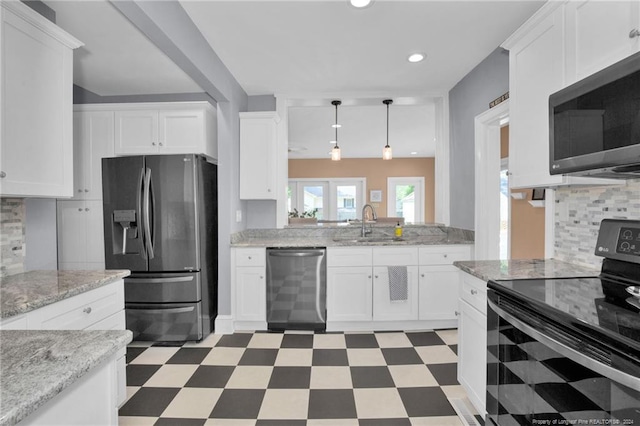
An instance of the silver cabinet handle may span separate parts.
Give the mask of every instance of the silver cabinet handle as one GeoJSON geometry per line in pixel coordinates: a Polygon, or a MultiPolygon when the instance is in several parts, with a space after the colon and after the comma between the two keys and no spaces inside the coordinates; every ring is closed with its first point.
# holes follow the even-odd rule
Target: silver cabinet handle
{"type": "Polygon", "coordinates": [[[471,289],[470,292],[472,295],[476,295],[478,292],[477,290],[471,289]]]}
{"type": "Polygon", "coordinates": [[[92,312],[92,308],[90,307],[86,307],[88,308],[84,308],[83,311],[84,313],[89,314],[92,312]]]}
{"type": "Polygon", "coordinates": [[[629,38],[635,38],[640,36],[640,31],[637,29],[632,29],[629,34],[629,38]]]}
{"type": "Polygon", "coordinates": [[[6,177],[6,173],[4,171],[0,171],[0,178],[4,178],[6,177]]]}

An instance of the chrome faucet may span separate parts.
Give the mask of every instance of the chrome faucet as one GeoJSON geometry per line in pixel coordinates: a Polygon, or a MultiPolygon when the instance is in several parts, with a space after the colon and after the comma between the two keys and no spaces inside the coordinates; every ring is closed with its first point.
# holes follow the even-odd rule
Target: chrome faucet
{"type": "Polygon", "coordinates": [[[372,227],[370,223],[369,227],[368,231],[365,227],[365,212],[367,208],[368,207],[369,207],[372,213],[372,218],[374,221],[377,220],[377,215],[373,206],[369,204],[365,204],[363,207],[362,212],[362,228],[361,235],[362,237],[366,237],[367,235],[372,233],[372,227]]]}

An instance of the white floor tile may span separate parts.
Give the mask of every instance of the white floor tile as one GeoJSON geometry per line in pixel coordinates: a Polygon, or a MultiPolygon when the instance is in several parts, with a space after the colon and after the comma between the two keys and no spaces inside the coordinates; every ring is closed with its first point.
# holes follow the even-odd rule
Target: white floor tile
{"type": "Polygon", "coordinates": [[[269,366],[237,366],[234,370],[225,388],[234,389],[266,389],[270,380],[273,367],[269,366]]]}
{"type": "Polygon", "coordinates": [[[204,359],[200,365],[212,365],[229,366],[233,366],[237,365],[245,351],[245,348],[214,347],[204,359]]]}
{"type": "Polygon", "coordinates": [[[183,418],[194,418],[207,419],[212,411],[219,398],[222,393],[222,389],[194,388],[183,388],[174,398],[162,414],[161,417],[183,418]]]}
{"type": "Polygon", "coordinates": [[[118,426],[153,426],[158,419],[159,418],[153,417],[145,417],[123,416],[118,417],[118,426]]]}
{"type": "Polygon", "coordinates": [[[145,383],[145,387],[183,387],[196,370],[199,365],[177,365],[165,364],[145,383]]]}
{"type": "Polygon", "coordinates": [[[285,348],[279,350],[277,356],[275,363],[275,366],[312,366],[313,349],[305,349],[285,348]]]}
{"type": "Polygon", "coordinates": [[[348,361],[350,366],[382,366],[386,365],[386,360],[385,360],[381,350],[376,348],[368,348],[362,349],[356,348],[358,349],[347,349],[348,361]]]}
{"type": "Polygon", "coordinates": [[[448,346],[440,345],[433,346],[425,346],[415,347],[415,349],[418,353],[425,364],[455,363],[456,363],[458,358],[456,354],[448,346]]]}
{"type": "Polygon", "coordinates": [[[403,333],[376,333],[375,336],[377,340],[380,347],[383,348],[412,347],[413,346],[407,336],[403,333]]]}
{"type": "Polygon", "coordinates": [[[318,334],[314,336],[313,348],[319,349],[317,348],[325,349],[346,349],[346,343],[345,338],[343,334],[318,334]]]}
{"type": "Polygon", "coordinates": [[[250,348],[271,348],[276,349],[280,348],[284,334],[266,333],[258,333],[253,335],[247,347],[250,348]]]}
{"type": "Polygon", "coordinates": [[[407,413],[398,392],[395,388],[377,388],[373,389],[354,389],[354,394],[355,402],[358,418],[365,419],[371,419],[398,418],[407,417],[407,413]]]}
{"type": "Polygon", "coordinates": [[[157,365],[166,363],[180,348],[178,347],[150,347],[136,357],[130,364],[155,364],[157,365]]]}
{"type": "Polygon", "coordinates": [[[437,330],[436,332],[441,339],[446,343],[444,344],[451,345],[458,344],[458,330],[456,329],[448,329],[444,330],[437,330]]]}
{"type": "Polygon", "coordinates": [[[210,334],[201,341],[199,342],[188,342],[183,345],[183,347],[201,347],[205,348],[210,347],[214,347],[218,342],[223,335],[219,334],[212,334],[214,333],[210,334]]]}
{"type": "Polygon", "coordinates": [[[388,367],[396,387],[423,387],[438,386],[438,382],[431,373],[427,366],[419,364],[415,365],[397,365],[388,367]]]}
{"type": "Polygon", "coordinates": [[[441,417],[433,417],[411,418],[410,421],[412,426],[464,426],[460,419],[456,416],[443,416],[441,417]]]}
{"type": "Polygon", "coordinates": [[[261,407],[258,417],[260,419],[306,419],[308,414],[309,398],[310,393],[308,389],[267,389],[261,407]]]}
{"type": "Polygon", "coordinates": [[[351,389],[353,386],[350,368],[349,367],[329,366],[317,366],[311,368],[310,385],[310,389],[351,389]]]}

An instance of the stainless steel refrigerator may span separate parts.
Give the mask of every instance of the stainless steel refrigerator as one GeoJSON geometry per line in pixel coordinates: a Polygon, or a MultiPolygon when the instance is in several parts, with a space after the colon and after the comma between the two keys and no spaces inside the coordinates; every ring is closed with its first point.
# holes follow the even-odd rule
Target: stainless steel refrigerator
{"type": "Polygon", "coordinates": [[[102,162],[106,269],[129,269],[132,273],[125,281],[125,308],[127,329],[132,330],[135,340],[174,342],[202,339],[212,332],[217,311],[217,167],[199,155],[154,155],[106,158],[102,162]]]}

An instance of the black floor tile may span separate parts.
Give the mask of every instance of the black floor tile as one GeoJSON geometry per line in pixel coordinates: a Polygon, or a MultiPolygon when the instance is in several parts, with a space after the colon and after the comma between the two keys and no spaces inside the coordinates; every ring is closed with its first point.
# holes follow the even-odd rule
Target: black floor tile
{"type": "Polygon", "coordinates": [[[442,364],[431,364],[427,365],[430,371],[440,386],[453,385],[458,385],[457,376],[457,363],[444,363],[442,364]]]}
{"type": "Polygon", "coordinates": [[[246,347],[253,336],[251,333],[236,333],[229,335],[223,335],[219,340],[216,345],[218,347],[246,347]]]}
{"type": "Polygon", "coordinates": [[[384,348],[381,349],[387,365],[400,365],[421,364],[425,364],[414,348],[384,348]]]}
{"type": "Polygon", "coordinates": [[[423,346],[444,345],[444,342],[435,332],[431,331],[429,332],[420,332],[406,333],[408,338],[414,346],[423,346]]]}
{"type": "Polygon", "coordinates": [[[309,419],[353,419],[357,418],[354,395],[352,389],[312,389],[310,392],[308,416],[309,419]]]}
{"type": "Polygon", "coordinates": [[[478,423],[482,426],[486,425],[485,424],[485,420],[483,416],[479,415],[474,415],[475,418],[478,423]]]}
{"type": "Polygon", "coordinates": [[[127,365],[126,370],[126,382],[127,386],[142,386],[159,368],[160,370],[161,365],[137,365],[127,365]]]}
{"type": "Polygon", "coordinates": [[[306,420],[257,420],[256,426],[306,426],[307,423],[306,420]]]}
{"type": "Polygon", "coordinates": [[[411,426],[411,421],[407,418],[395,418],[391,419],[359,419],[359,426],[411,426]]]}
{"type": "Polygon", "coordinates": [[[243,354],[238,364],[239,365],[245,365],[268,366],[273,366],[277,357],[278,349],[246,349],[243,354]]]}
{"type": "Polygon", "coordinates": [[[443,391],[438,387],[420,387],[416,388],[399,388],[398,391],[403,402],[405,408],[409,417],[445,416],[455,416],[456,412],[451,405],[443,391]]]}
{"type": "Polygon", "coordinates": [[[148,388],[142,387],[119,409],[119,416],[136,416],[159,417],[180,390],[180,388],[148,388]]]}
{"type": "Polygon", "coordinates": [[[281,344],[281,348],[313,348],[313,340],[314,336],[311,334],[284,334],[283,340],[281,344]]]}
{"type": "Polygon", "coordinates": [[[457,356],[458,352],[458,345],[449,345],[449,347],[457,356]]]}
{"type": "Polygon", "coordinates": [[[374,334],[370,333],[371,334],[345,334],[346,348],[378,348],[379,346],[374,334]]]}
{"type": "Polygon", "coordinates": [[[274,367],[268,386],[269,389],[308,389],[310,386],[310,381],[311,367],[274,367]]]}
{"type": "Polygon", "coordinates": [[[146,347],[127,347],[126,356],[126,362],[127,364],[131,362],[139,355],[147,349],[146,347]]]}
{"type": "Polygon", "coordinates": [[[355,388],[374,388],[395,387],[395,384],[387,366],[357,366],[355,367],[350,367],[353,386],[355,388]]]}
{"type": "Polygon", "coordinates": [[[167,364],[200,364],[209,353],[211,350],[211,348],[185,348],[183,347],[176,352],[167,362],[167,364]]]}
{"type": "Polygon", "coordinates": [[[202,426],[206,423],[206,419],[181,418],[159,418],[154,424],[154,426],[202,426]]]}
{"type": "Polygon", "coordinates": [[[210,415],[209,418],[223,418],[246,419],[257,419],[258,415],[266,390],[260,389],[225,389],[222,393],[210,415]]]}
{"type": "Polygon", "coordinates": [[[313,352],[312,366],[348,366],[348,360],[347,353],[346,349],[314,349],[313,352]]]}
{"type": "Polygon", "coordinates": [[[185,387],[210,388],[224,388],[235,368],[234,366],[218,366],[200,365],[185,385],[185,387]]]}

